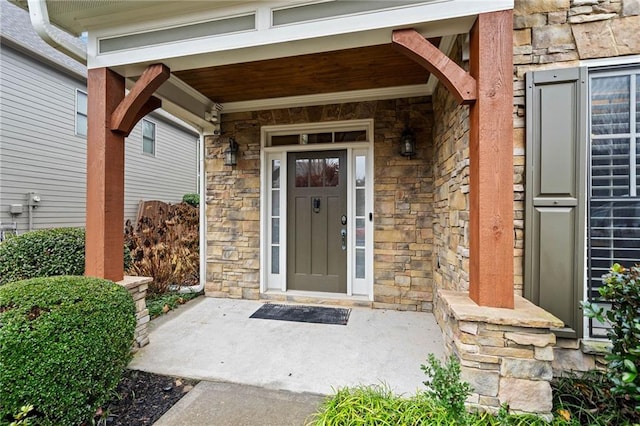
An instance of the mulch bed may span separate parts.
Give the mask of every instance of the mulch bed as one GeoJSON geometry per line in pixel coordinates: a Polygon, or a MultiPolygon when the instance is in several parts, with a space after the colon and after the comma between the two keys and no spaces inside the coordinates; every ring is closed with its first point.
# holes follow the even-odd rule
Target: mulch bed
{"type": "Polygon", "coordinates": [[[127,369],[116,389],[114,397],[103,409],[101,415],[96,418],[96,424],[105,424],[111,426],[138,426],[151,425],[183,397],[198,381],[190,379],[185,379],[166,376],[134,370],[127,369]],[[98,423],[99,419],[103,422],[98,423]]]}

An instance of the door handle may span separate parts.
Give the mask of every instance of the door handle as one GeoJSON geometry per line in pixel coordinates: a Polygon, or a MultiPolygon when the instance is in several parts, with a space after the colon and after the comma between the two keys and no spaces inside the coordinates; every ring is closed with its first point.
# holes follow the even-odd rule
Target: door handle
{"type": "Polygon", "coordinates": [[[346,229],[342,229],[341,232],[341,246],[342,250],[346,250],[347,248],[347,231],[346,229]]]}
{"type": "Polygon", "coordinates": [[[319,213],[320,209],[320,198],[313,198],[312,201],[312,206],[314,213],[319,213]]]}

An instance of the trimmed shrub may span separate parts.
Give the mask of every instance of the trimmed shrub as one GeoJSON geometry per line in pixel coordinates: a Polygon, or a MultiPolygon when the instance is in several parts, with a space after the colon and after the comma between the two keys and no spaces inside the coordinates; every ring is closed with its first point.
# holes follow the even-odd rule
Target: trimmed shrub
{"type": "Polygon", "coordinates": [[[613,385],[611,389],[613,394],[634,402],[636,409],[640,411],[640,266],[636,265],[628,269],[618,264],[614,264],[607,275],[603,276],[604,285],[598,289],[602,302],[611,306],[607,309],[594,303],[584,302],[585,315],[590,318],[595,318],[602,322],[608,322],[611,326],[608,336],[612,344],[612,352],[605,357],[609,361],[608,368],[608,375],[613,385]]]}
{"type": "Polygon", "coordinates": [[[57,228],[52,229],[32,231],[10,238],[0,245],[0,284],[20,280],[37,277],[60,275],[82,275],[84,271],[84,256],[85,234],[82,228],[57,228]]]}
{"type": "Polygon", "coordinates": [[[0,422],[9,420],[27,403],[35,407],[30,414],[35,424],[74,426],[91,419],[97,408],[106,402],[117,385],[128,362],[136,324],[134,302],[126,289],[109,281],[95,278],[66,276],[38,278],[10,283],[0,287],[0,422]]]}
{"type": "MultiPolygon", "coordinates": [[[[38,277],[65,275],[83,275],[85,267],[85,230],[81,228],[54,228],[28,232],[11,238],[0,244],[0,285],[10,282],[38,277]]],[[[124,271],[131,266],[131,257],[129,249],[124,246],[124,271]]]]}
{"type": "Polygon", "coordinates": [[[199,194],[195,193],[188,193],[183,196],[182,201],[195,207],[198,207],[200,202],[199,197],[200,199],[199,194]]]}

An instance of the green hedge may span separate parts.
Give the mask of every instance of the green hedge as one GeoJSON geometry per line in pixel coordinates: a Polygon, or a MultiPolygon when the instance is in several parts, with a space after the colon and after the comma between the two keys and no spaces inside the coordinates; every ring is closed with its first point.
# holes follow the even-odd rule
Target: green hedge
{"type": "Polygon", "coordinates": [[[134,303],[126,289],[109,281],[85,277],[59,276],[32,279],[10,283],[0,287],[0,423],[7,421],[26,404],[32,404],[34,409],[30,414],[35,416],[35,424],[76,426],[92,418],[97,408],[106,402],[119,381],[128,362],[136,324],[134,303]]]}
{"type": "Polygon", "coordinates": [[[182,201],[195,207],[199,206],[200,199],[199,194],[195,193],[187,193],[189,194],[184,194],[182,201]]]}
{"type": "MultiPolygon", "coordinates": [[[[28,232],[11,238],[0,244],[0,285],[14,281],[38,277],[65,275],[83,275],[85,267],[85,231],[81,228],[53,228],[28,232]]],[[[124,270],[128,270],[131,264],[131,258],[129,250],[125,245],[124,250],[124,270]]]]}

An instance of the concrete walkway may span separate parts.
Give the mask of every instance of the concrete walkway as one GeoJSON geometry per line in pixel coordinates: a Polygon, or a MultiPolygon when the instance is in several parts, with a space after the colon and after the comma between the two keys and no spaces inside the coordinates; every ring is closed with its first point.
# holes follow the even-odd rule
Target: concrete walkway
{"type": "MultiPolygon", "coordinates": [[[[236,402],[251,400],[260,406],[269,406],[280,413],[278,402],[290,400],[292,405],[288,410],[299,412],[297,398],[287,392],[327,395],[339,387],[385,383],[396,393],[412,394],[423,388],[424,375],[420,369],[430,352],[443,358],[443,344],[440,330],[432,314],[353,308],[348,325],[325,325],[248,318],[264,303],[258,301],[206,298],[200,298],[152,322],[150,332],[150,343],[135,355],[130,368],[162,374],[226,383],[200,383],[166,415],[173,423],[166,423],[164,416],[158,424],[173,425],[188,424],[172,417],[174,411],[190,415],[182,420],[191,424],[203,424],[193,420],[196,412],[201,413],[204,419],[210,419],[208,424],[256,424],[251,422],[211,421],[216,401],[222,401],[241,387],[226,393],[222,389],[231,383],[259,387],[261,391],[244,387],[251,395],[236,402]],[[272,394],[266,390],[280,391],[272,394]]],[[[314,411],[320,398],[310,395],[302,410],[304,416],[314,411]]],[[[301,424],[297,416],[292,423],[283,418],[281,424],[301,424]]],[[[245,411],[264,411],[248,404],[245,411]]],[[[262,416],[260,424],[270,424],[270,420],[262,416]]]]}
{"type": "Polygon", "coordinates": [[[157,421],[154,426],[294,426],[302,426],[309,423],[324,397],[319,395],[272,390],[245,385],[202,381],[157,421]]]}

